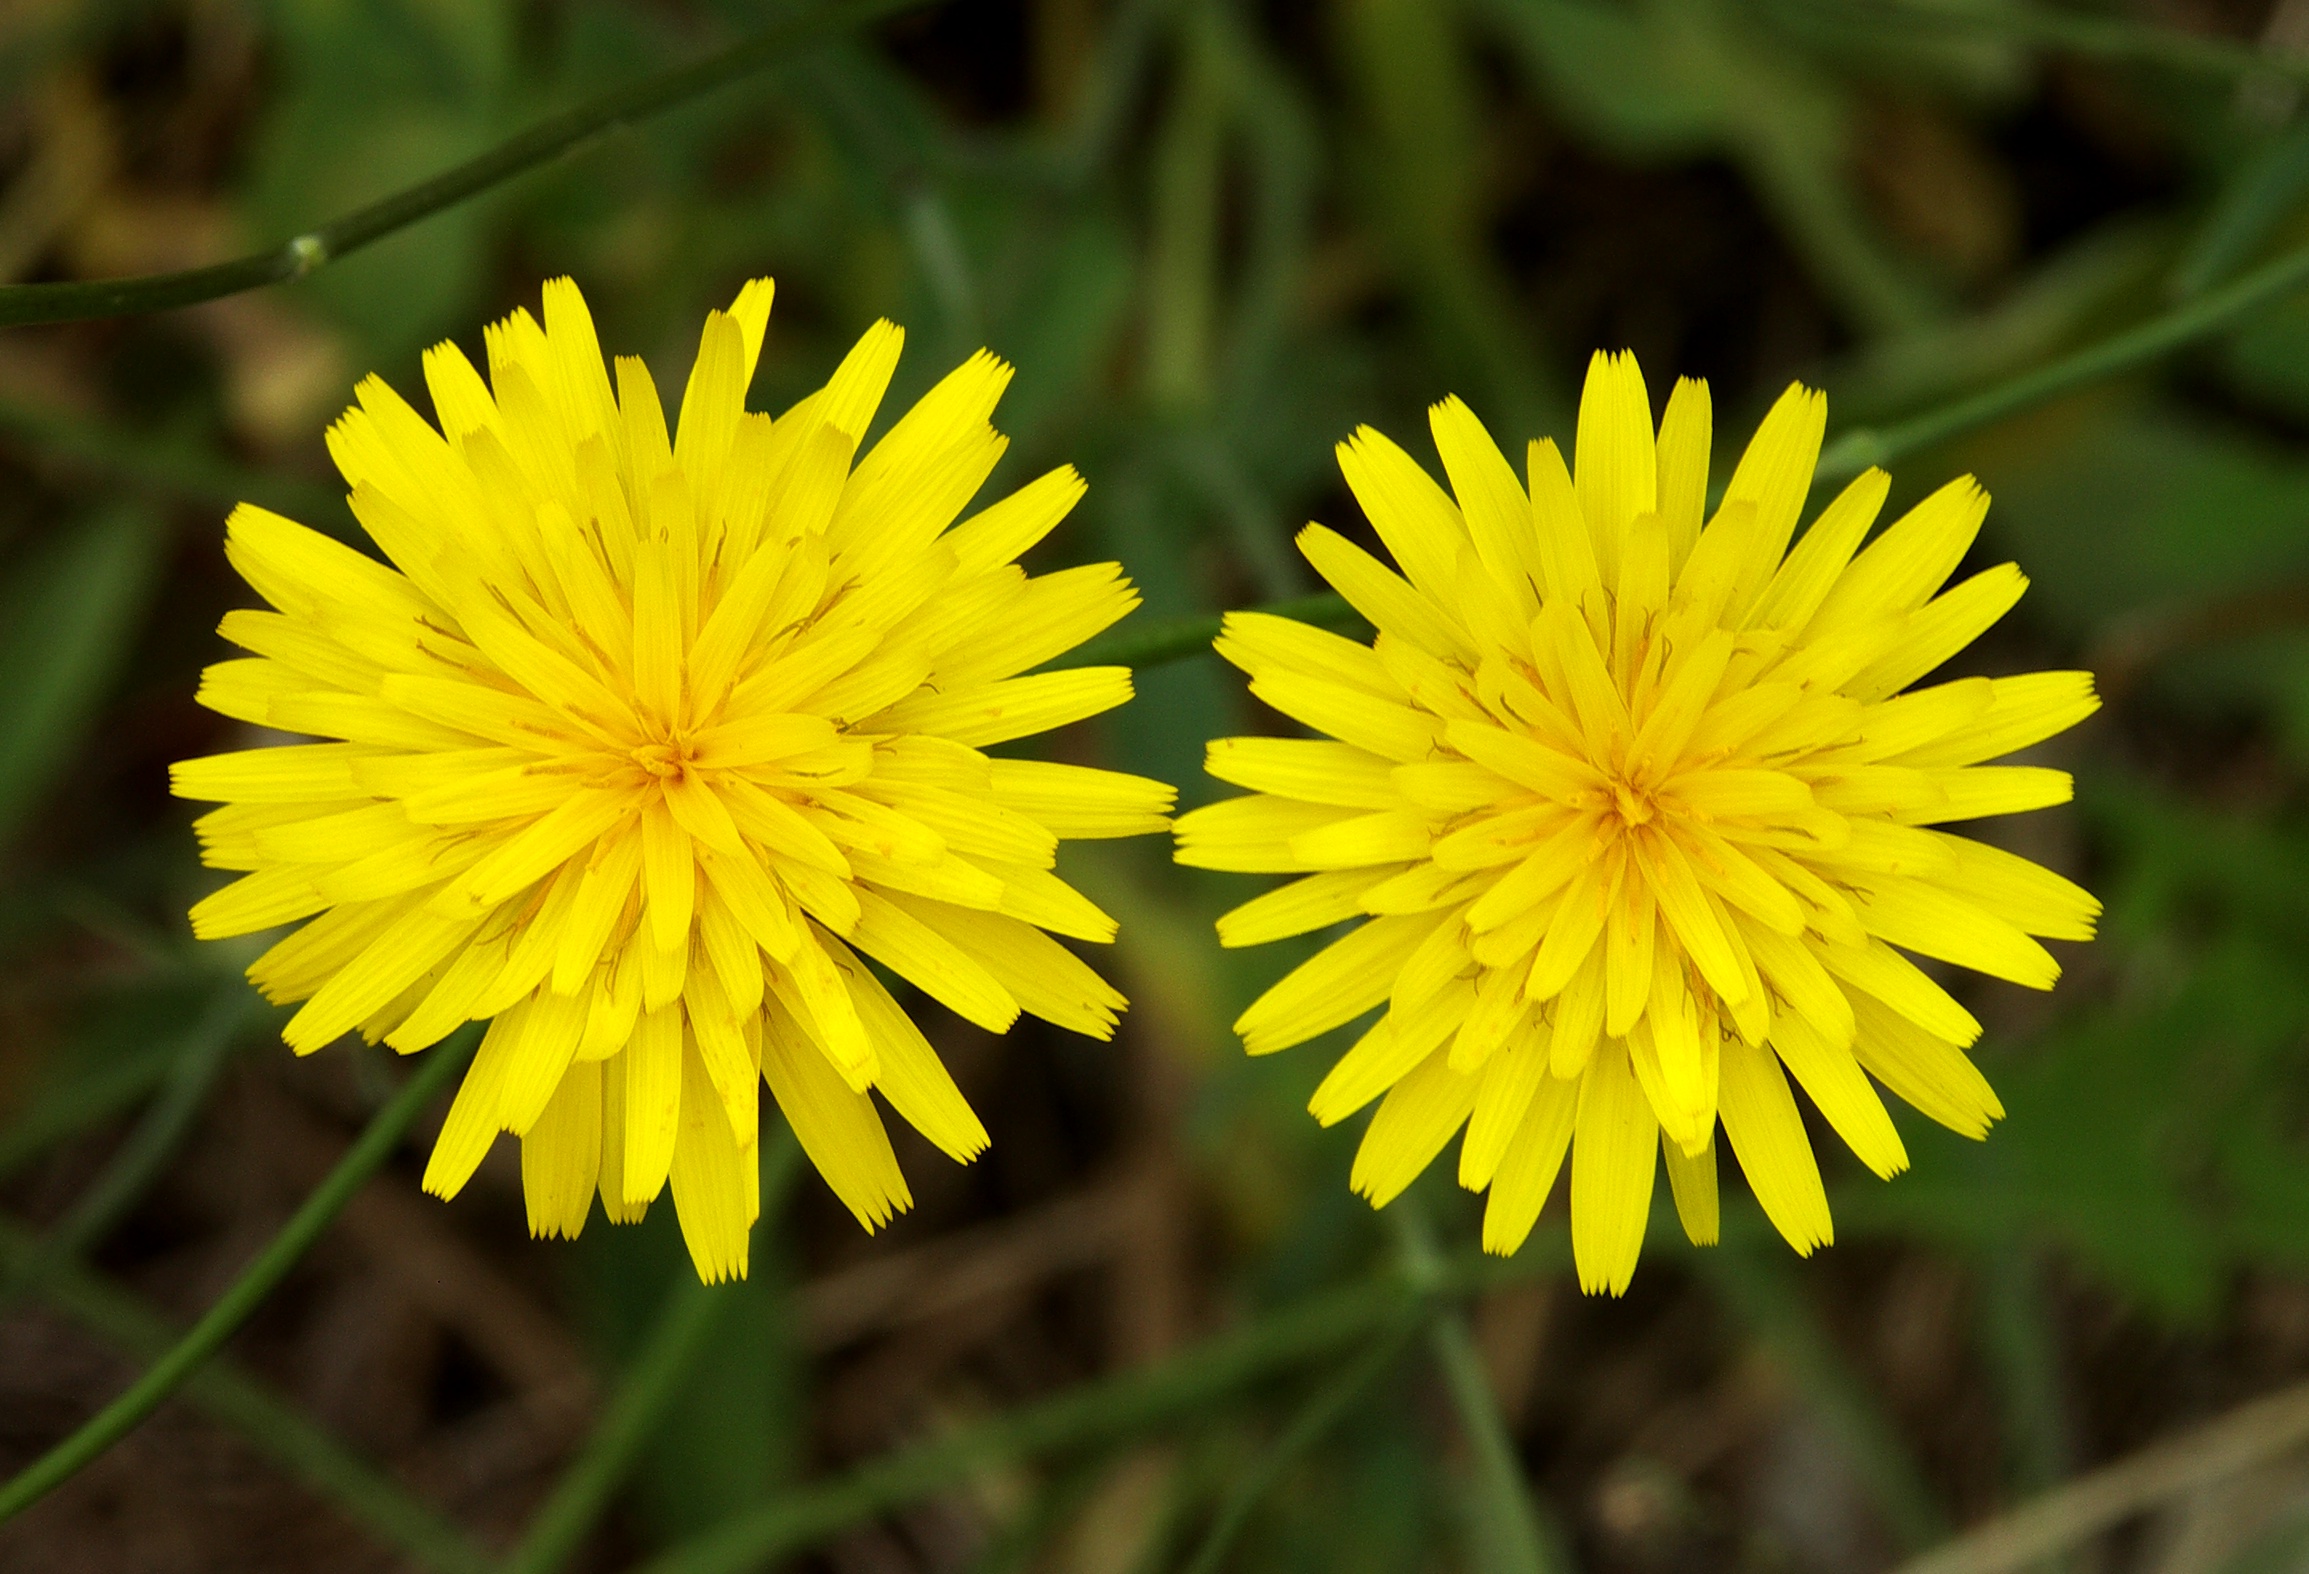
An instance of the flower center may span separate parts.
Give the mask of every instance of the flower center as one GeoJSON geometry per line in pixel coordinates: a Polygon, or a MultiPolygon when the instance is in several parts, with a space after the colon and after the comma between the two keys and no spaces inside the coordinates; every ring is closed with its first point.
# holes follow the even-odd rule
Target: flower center
{"type": "Polygon", "coordinates": [[[1656,804],[1651,791],[1616,775],[1611,782],[1612,806],[1623,828],[1629,829],[1646,824],[1655,817],[1656,804]]]}
{"type": "Polygon", "coordinates": [[[670,741],[646,744],[633,748],[629,756],[646,771],[662,779],[673,779],[682,776],[692,761],[692,752],[687,740],[678,736],[670,741]]]}

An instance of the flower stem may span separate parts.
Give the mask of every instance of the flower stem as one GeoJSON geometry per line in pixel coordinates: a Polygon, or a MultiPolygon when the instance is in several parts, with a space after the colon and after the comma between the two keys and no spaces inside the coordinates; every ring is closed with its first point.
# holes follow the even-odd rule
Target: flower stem
{"type": "Polygon", "coordinates": [[[2228,285],[2056,361],[1910,419],[1883,427],[1860,427],[1845,433],[1823,450],[1815,477],[1820,481],[1842,480],[2048,401],[2074,388],[2130,369],[2220,331],[2253,310],[2309,284],[2309,246],[2280,257],[2228,285]]]}
{"type": "Polygon", "coordinates": [[[270,249],[214,265],[170,273],[106,280],[26,284],[0,288],[0,326],[81,320],[173,309],[303,277],[326,264],[592,142],[610,130],[641,120],[784,61],[796,50],[836,33],[921,5],[926,0],[834,0],[764,28],[745,40],[702,60],[617,89],[553,116],[443,174],[339,216],[270,249]]]}
{"type": "Polygon", "coordinates": [[[1070,1451],[1075,1460],[1105,1440],[1137,1436],[1176,1418],[1201,1412],[1261,1379],[1368,1338],[1389,1325],[1417,1324],[1423,1305],[1436,1296],[1459,1296],[1569,1270],[1568,1237],[1559,1229],[1542,1229],[1513,1260],[1471,1256],[1445,1264],[1422,1290],[1397,1273],[1316,1295],[1146,1367],[1117,1374],[869,1460],[833,1480],[802,1486],[759,1508],[742,1512],[655,1557],[629,1574],[745,1574],[873,1517],[1015,1461],[1070,1451]]]}
{"type": "MultiPolygon", "coordinates": [[[[1458,1302],[1437,1297],[1426,1313],[1429,1342],[1473,1454],[1484,1509],[1491,1557],[1485,1564],[1502,1574],[1545,1574],[1548,1564],[1538,1508],[1531,1496],[1524,1469],[1458,1302]]],[[[1415,1287],[1426,1292],[1441,1281],[1443,1269],[1429,1220],[1413,1196],[1398,1197],[1388,1211],[1396,1226],[1405,1273],[1415,1287]]]]}
{"type": "Polygon", "coordinates": [[[1191,1415],[1259,1378],[1338,1349],[1405,1313],[1416,1301],[1397,1277],[1325,1294],[1156,1364],[1078,1386],[1059,1395],[880,1456],[831,1481],[802,1487],[662,1553],[634,1574],[737,1574],[764,1566],[845,1528],[1011,1461],[1086,1447],[1104,1439],[1134,1436],[1179,1416],[1191,1415]]]}
{"type": "MultiPolygon", "coordinates": [[[[502,1574],[547,1574],[564,1563],[596,1521],[708,1344],[734,1299],[730,1286],[707,1287],[685,1272],[671,1291],[616,1396],[515,1549],[501,1565],[502,1574]]],[[[761,1207],[753,1242],[757,1255],[799,1173],[801,1150],[791,1128],[781,1123],[762,1153],[761,1207]]]]}
{"type": "Polygon", "coordinates": [[[274,1238],[200,1320],[128,1390],[0,1488],[0,1522],[13,1517],[78,1472],[140,1424],[235,1333],[395,1149],[403,1135],[465,1065],[478,1038],[478,1030],[469,1028],[425,1055],[420,1066],[274,1238]]]}
{"type": "Polygon", "coordinates": [[[1318,1392],[1235,1485],[1182,1574],[1217,1574],[1251,1513],[1289,1465],[1317,1443],[1349,1413],[1368,1388],[1395,1363],[1416,1325],[1407,1321],[1375,1338],[1363,1355],[1318,1392]]]}

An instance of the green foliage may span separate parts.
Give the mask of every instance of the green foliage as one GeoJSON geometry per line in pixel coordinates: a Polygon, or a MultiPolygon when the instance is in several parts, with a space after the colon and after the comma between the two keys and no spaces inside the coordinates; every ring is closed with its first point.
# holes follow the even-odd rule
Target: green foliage
{"type": "MultiPolygon", "coordinates": [[[[2033,1276],[2048,1261],[2163,1323],[2211,1325],[2244,1274],[2309,1275],[2309,828],[2301,814],[2309,745],[2309,304],[2295,296],[2187,316],[2309,242],[2309,133],[2235,86],[2250,57],[2083,10],[1746,0],[1345,0],[1296,14],[1222,0],[1016,7],[1049,56],[1009,73],[959,43],[975,11],[833,42],[607,138],[571,163],[445,208],[263,304],[411,391],[419,349],[533,297],[539,274],[577,273],[612,344],[644,347],[663,381],[689,361],[699,312],[764,270],[780,285],[756,406],[783,409],[878,315],[911,331],[894,404],[982,343],[1015,362],[1000,486],[1072,461],[1093,485],[1049,560],[1122,559],[1154,621],[1311,591],[1288,537],[1310,515],[1353,530],[1329,449],[1365,419],[1423,451],[1422,407],[1461,391],[1506,442],[1568,429],[1587,336],[1642,338],[1654,382],[1717,366],[1718,453],[1792,374],[1828,386],[1837,426],[1908,418],[1896,502],[1969,465],[1997,495],[1981,560],[2018,559],[2036,588],[1988,664],[2100,664],[2115,714],[2065,747],[2083,793],[2034,851],[2084,877],[2108,902],[2107,932],[2049,1001],[1975,991],[2006,1119],[1979,1145],[1903,1117],[1914,1169],[1890,1185],[1836,1173],[1842,1229],[1937,1257],[1982,1285],[1985,1357],[2006,1392],[2006,1451],[2039,1486],[2060,1466],[2057,1363],[2033,1276]],[[2022,210],[2029,114],[2046,114],[2042,45],[2092,59],[2094,105],[2155,155],[2102,171],[2115,195],[1965,255],[1930,219],[2022,210]],[[1582,220],[1620,248],[1583,274],[1561,260],[1563,214],[1599,168],[1645,202],[1747,225],[1720,249],[1623,208],[1582,220]],[[1737,278],[1617,278],[1683,246],[1737,278]]],[[[1088,1517],[1126,1462],[1170,1450],[1138,1566],[1170,1566],[1222,1522],[1241,1569],[1493,1567],[1527,1521],[1480,1383],[1450,1386],[1478,1455],[1441,1460],[1428,1345],[1407,1335],[1474,1282],[1459,1256],[1412,1284],[1344,1177],[1361,1121],[1316,1130],[1306,1100],[1340,1039],[1257,1062],[1237,1054],[1228,1023],[1312,942],[1219,954],[1208,925],[1256,882],[1182,875],[1151,848],[1070,848],[1068,872],[1124,922],[1116,968],[1134,1001],[1130,1046],[1178,1081],[1177,1156],[1209,1235],[1209,1301],[1241,1313],[1234,1332],[815,1480],[796,1235],[764,1225],[750,1278],[696,1325],[669,1211],[568,1249],[565,1291],[612,1394],[635,1393],[633,1448],[571,1488],[573,1543],[630,1471],[638,1512],[616,1522],[667,1570],[736,1569],[1003,1471],[1015,1502],[981,1566],[1026,1569],[1088,1517]]],[[[221,192],[254,240],[277,240],[438,173],[551,111],[595,101],[771,19],[751,5],[278,0],[252,10],[269,73],[221,192]]],[[[0,842],[45,855],[29,832],[96,752],[123,689],[184,692],[202,659],[154,591],[174,546],[161,509],[83,502],[105,483],[193,501],[202,542],[245,475],[177,434],[223,430],[212,378],[188,377],[152,432],[116,432],[41,408],[0,411],[14,439],[76,467],[31,503],[0,569],[0,842]]],[[[199,1034],[215,984],[168,941],[129,985],[92,985],[0,1132],[0,1174],[145,1105],[152,1176],[231,1045],[199,1034]]],[[[1948,1505],[1811,1304],[1814,1280],[1729,1202],[1726,1248],[1692,1277],[1806,1397],[1898,1539],[1920,1545],[1945,1529],[1948,1505]]],[[[1262,719],[1216,662],[1166,659],[1141,672],[1134,706],[1066,747],[1207,796],[1203,741],[1262,719]]],[[[478,1554],[355,1459],[324,1453],[306,1474],[420,1559],[461,1569],[478,1554]]],[[[0,950],[32,956],[107,854],[68,847],[12,887],[0,950]]],[[[49,1261],[86,1320],[186,1380],[190,1345],[49,1261]]],[[[0,52],[0,81],[113,38],[137,6],[99,6],[0,52]]],[[[215,1403],[253,1434],[296,1429],[277,1399],[228,1373],[215,1403]]],[[[1445,1172],[1412,1194],[1462,1244],[1473,1232],[1445,1172]]],[[[196,878],[183,851],[134,895],[154,917],[196,878]]],[[[271,465],[267,498],[308,499],[317,450],[271,465]]],[[[1560,1242],[1545,1229],[1506,1274],[1560,1277],[1560,1242]]],[[[187,353],[157,328],[137,354],[187,353]]],[[[9,1263],[49,1260],[7,1235],[9,1263]]]]}

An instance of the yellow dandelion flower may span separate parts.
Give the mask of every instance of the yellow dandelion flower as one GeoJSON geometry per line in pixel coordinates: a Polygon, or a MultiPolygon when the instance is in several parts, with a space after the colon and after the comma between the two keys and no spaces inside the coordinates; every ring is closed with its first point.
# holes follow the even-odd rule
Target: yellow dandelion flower
{"type": "Polygon", "coordinates": [[[1657,430],[1634,357],[1597,355],[1579,408],[1575,473],[1550,441],[1533,442],[1523,485],[1467,406],[1449,399],[1429,412],[1451,496],[1390,440],[1366,427],[1338,448],[1343,474],[1403,576],[1319,524],[1298,538],[1307,559],[1378,631],[1370,647],[1271,615],[1230,616],[1217,649],[1252,677],[1251,693],[1327,739],[1231,738],[1210,745],[1208,770],[1253,792],[1180,817],[1178,860],[1204,868],[1302,875],[1221,919],[1222,944],[1246,946],[1363,920],[1265,993],[1235,1024],[1251,1054],[1272,1053],[1386,1007],[1323,1082],[1310,1108],[1327,1125],[1384,1096],[1355,1157],[1352,1185],[1384,1206],[1462,1130],[1460,1183],[1488,1193],[1483,1241],[1504,1254],[1525,1240],[1569,1153],[1573,1246],[1583,1288],[1621,1292],[1635,1270],[1662,1152],[1683,1227],[1697,1244],[1716,1238],[1718,1120],[1764,1210],[1799,1253],[1832,1240],[1830,1213],[1788,1076],[1869,1168],[1888,1178],[1908,1160],[1870,1076],[1935,1120],[1977,1138],[2003,1110],[1966,1054],[1980,1024],[1904,951],[2045,989],[2060,969],[2036,938],[2090,939],[2100,906],[2077,885],[1993,846],[1930,827],[2067,802],[2071,778],[2052,768],[1985,764],[2070,727],[2098,706],[2086,672],[1962,678],[1906,693],[2010,609],[2026,582],[2010,563],[1940,591],[1975,539],[1989,500],[1969,476],[1940,489],[1861,549],[1888,489],[1877,469],[1854,480],[1789,548],[1814,475],[1826,414],[1820,394],[1792,385],[1763,422],[1705,527],[1711,420],[1706,384],[1680,380],[1657,430]]]}
{"type": "Polygon", "coordinates": [[[672,434],[645,365],[621,356],[610,376],[580,291],[565,278],[544,286],[542,325],[523,309],[487,329],[488,383],[452,343],[424,357],[438,430],[375,376],[328,435],[356,515],[392,567],[252,505],[231,515],[227,556],[274,610],[230,612],[220,632],[252,655],[208,668],[198,697],[229,718],[329,741],[247,749],[178,764],[174,792],[223,805],[196,822],[206,863],[246,873],[192,909],[199,936],[244,934],[310,918],[248,970],[268,999],[303,1003],[284,1035],[303,1054],[353,1031],[414,1053],[473,1019],[491,1023],[437,1141],[423,1184],[445,1198],[460,1190],[502,1129],[519,1134],[531,1231],[575,1237],[597,1190],[611,1220],[635,1220],[668,1183],[700,1276],[743,1275],[757,1188],[758,1085],[763,1079],[829,1185],[869,1229],[911,1202],[869,1089],[946,1153],[968,1161],[989,1139],[938,1058],[862,955],[992,1032],[1026,1012],[1097,1038],[1110,1035],[1124,999],[1045,931],[1103,943],[1115,922],[1051,872],[1059,838],[1123,836],[1163,827],[1171,789],[1133,776],[987,755],[982,750],[1119,706],[1132,692],[1122,667],[1029,673],[1128,613],[1137,598],[1114,563],[1030,578],[1012,561],[1064,518],[1084,488],[1070,467],[1051,472],[949,529],[1006,448],[988,420],[1011,370],[983,351],[940,382],[852,466],[899,356],[902,332],[878,322],[819,390],[776,419],[744,408],[772,300],[764,279],[708,318],[672,434]]]}

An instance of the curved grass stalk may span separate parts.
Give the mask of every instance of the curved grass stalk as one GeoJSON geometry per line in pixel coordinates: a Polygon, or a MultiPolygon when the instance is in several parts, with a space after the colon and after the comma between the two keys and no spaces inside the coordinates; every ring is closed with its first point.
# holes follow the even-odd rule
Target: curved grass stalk
{"type": "Polygon", "coordinates": [[[2011,1574],[2058,1556],[2132,1517],[2191,1492],[2237,1476],[2297,1450],[2309,1436],[2309,1384],[2299,1384],[2250,1401],[2197,1426],[2171,1436],[2040,1495],[1900,1565],[1894,1574],[2011,1574]]]}
{"type": "Polygon", "coordinates": [[[834,1480],[801,1488],[664,1552],[634,1574],[743,1574],[865,1520],[1006,1463],[1132,1435],[1200,1409],[1259,1378],[1329,1353],[1416,1311],[1420,1296],[1397,1277],[1332,1292],[1151,1366],[1112,1376],[879,1457],[834,1480]]]}
{"type": "Polygon", "coordinates": [[[197,1372],[242,1325],[390,1155],[409,1128],[464,1067],[478,1039],[478,1028],[469,1028],[425,1055],[420,1066],[266,1247],[193,1327],[128,1389],[78,1429],[0,1487],[0,1522],[11,1519],[90,1463],[137,1426],[197,1372]]]}
{"type": "Polygon", "coordinates": [[[1512,1260],[1472,1255],[1440,1264],[1431,1282],[1417,1287],[1399,1272],[1308,1298],[1147,1367],[1117,1374],[875,1458],[832,1480],[807,1485],[664,1551],[629,1574],[745,1574],[866,1520],[1004,1465],[1137,1435],[1205,1409],[1255,1382],[1397,1327],[1418,1328],[1424,1309],[1437,1297],[1462,1297],[1493,1287],[1566,1271],[1570,1259],[1567,1233],[1556,1229],[1537,1234],[1512,1260]]]}
{"type": "Polygon", "coordinates": [[[176,272],[108,280],[24,284],[0,288],[0,326],[81,320],[168,310],[296,279],[406,227],[583,147],[612,130],[647,118],[783,62],[795,51],[835,34],[923,4],[926,0],[835,0],[769,26],[716,54],[604,94],[544,120],[449,171],[333,219],[267,250],[209,266],[176,272]]]}
{"type": "Polygon", "coordinates": [[[2309,284],[2309,247],[2285,254],[2229,284],[2060,359],[1904,421],[1847,431],[1822,452],[1815,478],[1820,481],[1844,480],[1872,466],[1880,466],[2049,401],[2074,389],[2145,364],[2218,332],[2255,310],[2309,284]]]}
{"type": "Polygon", "coordinates": [[[1374,1382],[1395,1364],[1416,1327],[1408,1323],[1381,1334],[1351,1366],[1319,1390],[1234,1486],[1182,1574],[1219,1574],[1227,1555],[1253,1511],[1289,1465],[1315,1445],[1350,1412],[1374,1382]]]}
{"type": "MultiPolygon", "coordinates": [[[[1426,1320],[1427,1336],[1473,1457],[1491,1562],[1502,1574],[1547,1574],[1550,1565],[1540,1514],[1520,1458],[1459,1304],[1440,1300],[1431,1305],[1426,1320]]],[[[1444,1271],[1430,1222],[1414,1195],[1397,1199],[1391,1209],[1406,1277],[1422,1290],[1440,1283],[1444,1271]]]]}

